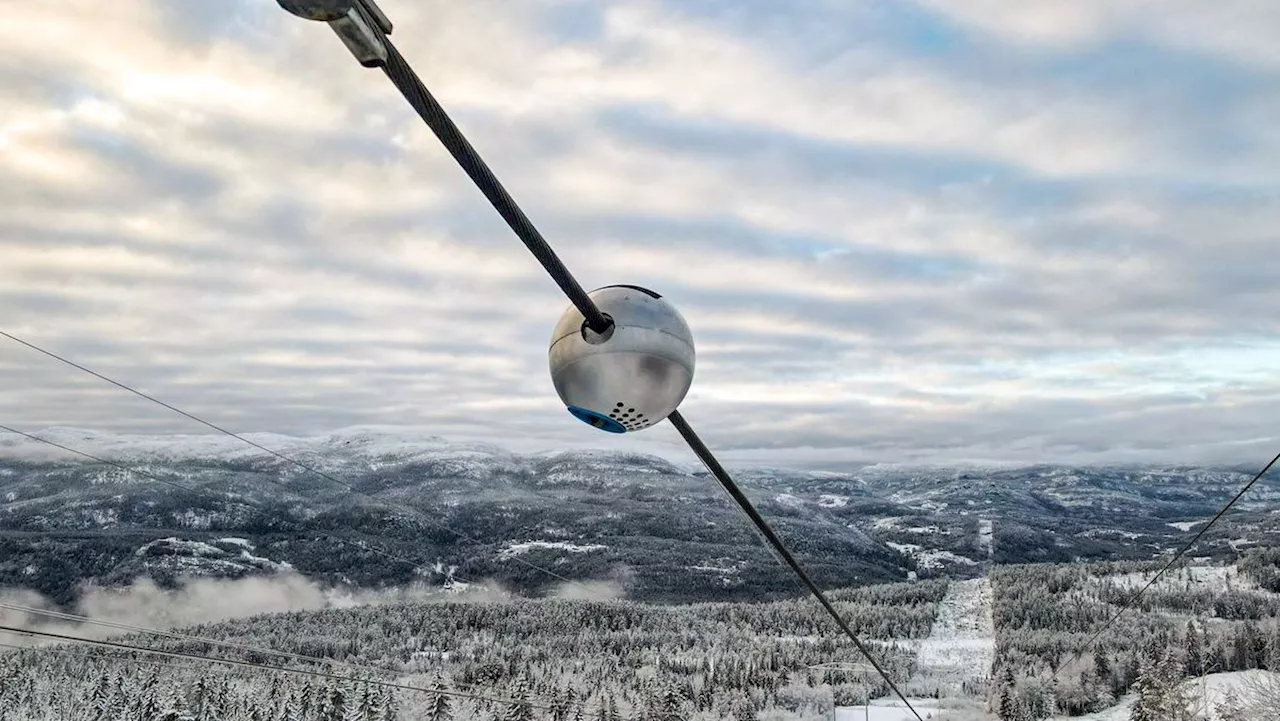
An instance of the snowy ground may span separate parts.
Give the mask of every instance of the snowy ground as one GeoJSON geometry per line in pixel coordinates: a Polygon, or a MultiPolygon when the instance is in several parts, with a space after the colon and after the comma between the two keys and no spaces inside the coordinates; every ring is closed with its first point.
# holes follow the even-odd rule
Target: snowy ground
{"type": "Polygon", "coordinates": [[[499,558],[506,559],[533,549],[547,549],[558,550],[573,553],[586,553],[594,551],[605,550],[606,546],[598,544],[588,544],[582,545],[561,541],[529,541],[527,542],[511,543],[499,553],[499,558]]]}
{"type": "Polygon", "coordinates": [[[917,544],[886,542],[886,545],[901,553],[909,556],[915,560],[919,568],[926,569],[937,569],[942,568],[947,564],[954,564],[972,566],[976,566],[977,562],[970,559],[945,550],[926,549],[917,544]]]}
{"type": "MultiPolygon", "coordinates": [[[[908,697],[915,708],[922,713],[960,707],[969,708],[973,702],[966,698],[962,687],[965,681],[981,682],[988,677],[994,656],[995,641],[992,614],[992,590],[986,577],[951,583],[942,601],[928,637],[922,641],[900,642],[917,650],[917,671],[907,683],[908,693],[929,693],[935,689],[940,690],[942,699],[908,697]]],[[[836,721],[915,721],[910,712],[897,699],[881,698],[869,705],[836,708],[836,721]]]]}
{"type": "Polygon", "coordinates": [[[823,494],[819,496],[818,505],[827,508],[842,508],[847,506],[849,500],[847,496],[831,494],[823,494]]]}
{"type": "MultiPolygon", "coordinates": [[[[899,700],[878,699],[869,706],[841,707],[836,709],[835,716],[835,721],[915,721],[915,717],[899,700]]],[[[910,698],[911,705],[922,715],[941,710],[938,699],[926,699],[910,698]]]]}
{"type": "Polygon", "coordinates": [[[988,559],[992,559],[994,552],[994,522],[990,519],[979,519],[979,538],[978,542],[980,551],[984,553],[988,559]]]}
{"type": "Polygon", "coordinates": [[[918,689],[920,684],[936,684],[945,696],[963,696],[962,684],[966,681],[980,681],[988,677],[994,656],[995,641],[992,614],[992,591],[988,578],[975,579],[951,583],[942,601],[929,636],[918,645],[917,672],[908,684],[918,689]]]}
{"type": "MultiPolygon", "coordinates": [[[[1214,711],[1215,705],[1221,700],[1228,689],[1234,688],[1238,697],[1243,698],[1242,685],[1250,679],[1262,679],[1268,676],[1280,676],[1263,671],[1248,671],[1211,674],[1207,676],[1189,680],[1184,683],[1184,687],[1195,695],[1197,707],[1201,709],[1209,721],[1220,721],[1214,711]]],[[[1118,704],[1102,711],[1075,717],[1055,717],[1054,721],[1129,721],[1131,709],[1135,699],[1131,693],[1123,696],[1118,704]]]]}
{"type": "MultiPolygon", "coordinates": [[[[993,718],[983,712],[982,702],[972,699],[943,699],[907,697],[913,708],[927,720],[939,717],[941,712],[947,711],[953,714],[947,717],[970,720],[993,718]]],[[[835,710],[834,721],[915,721],[915,717],[900,701],[887,699],[878,699],[869,706],[842,707],[835,710]]]]}
{"type": "MultiPolygon", "coordinates": [[[[1174,590],[1198,586],[1207,586],[1213,588],[1222,588],[1228,586],[1239,589],[1257,589],[1257,584],[1247,577],[1241,574],[1234,565],[1226,566],[1187,566],[1170,571],[1156,584],[1156,590],[1174,590]]],[[[1155,571],[1148,572],[1117,574],[1101,577],[1098,582],[1106,581],[1125,589],[1137,589],[1148,583],[1155,571]]]]}

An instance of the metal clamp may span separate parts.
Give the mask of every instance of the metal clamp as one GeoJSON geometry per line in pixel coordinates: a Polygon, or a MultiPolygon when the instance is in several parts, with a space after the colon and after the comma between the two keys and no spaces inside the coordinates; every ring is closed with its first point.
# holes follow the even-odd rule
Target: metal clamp
{"type": "Polygon", "coordinates": [[[385,36],[392,33],[392,24],[374,0],[277,0],[278,4],[288,12],[305,19],[327,22],[360,63],[366,67],[379,67],[384,65],[388,57],[385,36]]]}

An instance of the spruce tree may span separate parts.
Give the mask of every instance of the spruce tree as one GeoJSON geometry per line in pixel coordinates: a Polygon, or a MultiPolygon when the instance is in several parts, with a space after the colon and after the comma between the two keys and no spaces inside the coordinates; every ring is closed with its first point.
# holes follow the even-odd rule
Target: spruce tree
{"type": "Polygon", "coordinates": [[[1214,710],[1218,721],[1247,721],[1244,708],[1233,688],[1228,687],[1223,697],[1215,705],[1214,710]]]}
{"type": "Polygon", "coordinates": [[[1094,655],[1094,673],[1099,680],[1110,685],[1111,681],[1112,670],[1110,662],[1105,652],[1100,648],[1095,648],[1094,655]]]}
{"type": "Polygon", "coordinates": [[[1167,647],[1161,652],[1149,648],[1141,662],[1141,672],[1132,689],[1137,697],[1130,713],[1130,721],[1191,721],[1193,715],[1190,710],[1191,700],[1182,687],[1183,675],[1181,666],[1174,656],[1172,647],[1167,647]],[[1151,654],[1158,654],[1153,658],[1151,654]]]}
{"type": "Polygon", "coordinates": [[[452,717],[452,711],[449,697],[443,694],[437,693],[433,694],[428,704],[426,717],[427,721],[451,721],[452,717]]]}
{"type": "Polygon", "coordinates": [[[92,715],[92,721],[108,721],[113,718],[111,703],[111,680],[105,673],[100,675],[90,695],[90,707],[92,715]]]}
{"type": "Polygon", "coordinates": [[[367,684],[363,684],[360,690],[353,710],[347,716],[355,721],[379,721],[378,717],[381,715],[377,697],[373,689],[367,684]]]}
{"type": "Polygon", "coordinates": [[[1005,666],[1002,671],[999,687],[996,712],[1001,721],[1016,721],[1017,702],[1014,693],[1015,679],[1013,670],[1011,666],[1005,666]]]}
{"type": "Polygon", "coordinates": [[[320,721],[346,721],[346,717],[348,704],[346,691],[339,685],[334,685],[330,689],[321,706],[320,721]]]}
{"type": "Polygon", "coordinates": [[[999,697],[997,709],[997,714],[1001,721],[1018,721],[1017,708],[1017,703],[1013,695],[1013,691],[1012,686],[1001,686],[999,693],[999,697]]]}
{"type": "Polygon", "coordinates": [[[1159,690],[1152,666],[1143,663],[1137,680],[1136,680],[1130,690],[1137,696],[1130,710],[1129,721],[1166,721],[1158,716],[1160,704],[1160,697],[1159,690]]]}
{"type": "Polygon", "coordinates": [[[1185,644],[1187,649],[1186,672],[1188,676],[1199,676],[1204,674],[1204,646],[1203,637],[1192,621],[1188,621],[1185,637],[1185,644]]]}
{"type": "Polygon", "coordinates": [[[502,716],[503,721],[534,721],[533,709],[529,699],[529,692],[527,683],[523,676],[519,678],[515,691],[515,697],[502,716]]]}
{"type": "Polygon", "coordinates": [[[759,721],[754,703],[749,699],[745,693],[742,693],[732,706],[732,715],[733,721],[759,721]]]}
{"type": "Polygon", "coordinates": [[[210,691],[207,679],[204,675],[200,675],[190,689],[188,703],[193,714],[199,718],[204,715],[206,704],[210,691]]]}
{"type": "Polygon", "coordinates": [[[551,721],[568,721],[572,700],[572,691],[570,688],[566,694],[556,694],[552,697],[550,705],[550,713],[551,721]]]}
{"type": "Polygon", "coordinates": [[[295,694],[291,693],[282,698],[276,714],[276,721],[300,721],[303,717],[302,703],[295,694]]]}
{"type": "MultiPolygon", "coordinates": [[[[378,721],[397,721],[398,717],[398,703],[397,698],[393,689],[387,688],[383,692],[381,704],[381,714],[378,721]]],[[[448,719],[443,720],[448,721],[448,719]]]]}

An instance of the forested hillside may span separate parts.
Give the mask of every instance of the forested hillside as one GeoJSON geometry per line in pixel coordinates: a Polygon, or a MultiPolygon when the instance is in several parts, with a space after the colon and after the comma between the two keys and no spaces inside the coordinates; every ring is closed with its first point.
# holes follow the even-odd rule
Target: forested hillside
{"type": "MultiPolygon", "coordinates": [[[[50,438],[151,474],[152,478],[72,456],[17,437],[0,437],[0,586],[31,588],[65,605],[75,602],[84,581],[120,586],[144,575],[166,585],[188,576],[237,577],[272,573],[283,564],[324,585],[371,587],[486,579],[527,595],[545,595],[561,582],[527,563],[575,580],[609,580],[625,589],[627,598],[670,602],[779,599],[794,594],[795,586],[738,515],[716,484],[697,468],[637,454],[592,452],[522,455],[487,446],[453,444],[430,438],[355,430],[312,439],[267,436],[257,440],[284,450],[342,485],[225,438],[118,436],[55,428],[50,438]],[[245,540],[253,551],[246,555],[227,538],[245,540]]],[[[1235,469],[1031,466],[999,469],[862,468],[840,473],[735,468],[739,483],[822,584],[833,587],[921,578],[981,577],[988,564],[1150,559],[1181,538],[1236,491],[1246,476],[1235,469]]],[[[1265,478],[1204,543],[1201,554],[1227,561],[1249,548],[1280,544],[1271,511],[1278,488],[1265,478]]]]}
{"type": "MultiPolygon", "coordinates": [[[[494,448],[353,432],[316,439],[265,438],[345,485],[220,440],[104,436],[63,430],[63,441],[144,470],[145,475],[54,454],[46,447],[8,442],[0,466],[0,587],[36,591],[65,609],[149,582],[185,590],[191,579],[295,580],[312,593],[378,601],[377,605],[268,615],[192,629],[212,638],[382,668],[375,677],[530,700],[531,706],[480,703],[385,688],[168,662],[140,670],[111,659],[26,652],[1,657],[0,719],[120,719],[281,720],[571,718],[826,719],[835,708],[889,702],[887,685],[854,664],[860,660],[811,599],[797,597],[797,588],[704,473],[659,459],[620,453],[517,455],[494,448]],[[508,590],[496,602],[448,597],[477,583],[508,590]]],[[[1187,537],[1245,479],[1236,469],[1071,468],[1038,466],[997,469],[866,468],[844,473],[739,469],[739,481],[821,584],[830,588],[857,632],[873,640],[893,678],[928,709],[965,699],[970,716],[1025,721],[1102,711],[1117,702],[1172,709],[1178,681],[1207,673],[1280,668],[1280,553],[1266,549],[1280,541],[1272,506],[1277,487],[1265,479],[1200,545],[1194,569],[1177,571],[1154,588],[1081,659],[1071,658],[1156,568],[1166,550],[1187,537]]],[[[287,598],[270,609],[325,608],[328,601],[298,604],[287,598]]],[[[168,641],[165,647],[207,655],[202,644],[168,641]]],[[[171,614],[173,621],[211,616],[171,614]]]]}
{"type": "MultiPolygon", "coordinates": [[[[370,679],[498,697],[502,701],[478,701],[359,683],[220,668],[183,660],[136,666],[151,657],[68,648],[0,653],[0,708],[6,721],[48,721],[65,718],[226,721],[408,721],[412,719],[504,720],[663,719],[790,721],[827,719],[836,707],[859,708],[869,697],[881,711],[893,702],[886,685],[858,664],[861,659],[811,600],[660,605],[630,601],[513,600],[456,600],[359,606],[338,610],[276,614],[185,629],[201,637],[360,665],[370,679]]],[[[1245,721],[1263,716],[1216,715],[1184,680],[1239,671],[1280,672],[1280,595],[1270,589],[1280,571],[1280,553],[1255,550],[1235,565],[1195,565],[1173,571],[1149,591],[1082,657],[1073,656],[1157,568],[1152,563],[1044,564],[995,567],[986,579],[956,583],[939,580],[868,586],[831,592],[842,613],[876,651],[888,672],[924,709],[966,708],[935,719],[1027,721],[1100,713],[1089,717],[1143,721],[1245,721]],[[1124,717],[1106,715],[1120,701],[1124,717]]],[[[257,652],[230,651],[193,641],[132,636],[127,642],[261,663],[299,665],[257,652]]],[[[305,665],[348,676],[348,667],[305,665]]],[[[1256,676],[1280,691],[1280,675],[1256,676]]],[[[45,622],[29,617],[17,622],[39,630],[45,622]]],[[[1249,709],[1247,693],[1236,705],[1249,709]]]]}
{"type": "Polygon", "coordinates": [[[1280,554],[1260,550],[1247,555],[1238,566],[1184,568],[1172,571],[1146,593],[1099,638],[1093,651],[1077,659],[1075,654],[1157,570],[1157,564],[1122,563],[1007,566],[992,570],[997,641],[992,703],[1005,719],[1041,718],[1054,713],[1077,715],[1109,707],[1125,693],[1147,690],[1157,679],[1167,692],[1180,680],[1212,673],[1260,669],[1280,671],[1280,596],[1273,591],[1280,554]]]}
{"type": "MultiPolygon", "coordinates": [[[[646,718],[674,712],[677,718],[753,718],[766,708],[791,712],[790,718],[819,718],[838,706],[888,692],[882,684],[866,684],[840,671],[808,668],[856,654],[815,604],[808,599],[766,603],[728,603],[664,606],[623,602],[521,601],[504,603],[450,602],[361,607],[338,611],[282,614],[186,630],[204,637],[396,670],[378,677],[425,685],[437,684],[552,706],[557,712],[531,708],[526,716],[507,706],[449,699],[450,713],[427,718],[492,719],[646,718]]],[[[0,656],[0,709],[9,709],[9,719],[150,719],[190,717],[200,719],[319,719],[337,721],[423,718],[408,712],[442,702],[434,696],[252,673],[215,672],[183,662],[142,670],[110,660],[33,651],[0,656]]],[[[832,597],[860,635],[874,639],[913,639],[927,635],[947,583],[931,582],[872,586],[835,592],[832,597]]],[[[911,652],[878,642],[874,645],[892,677],[905,678],[914,672],[911,652]]],[[[170,649],[206,653],[212,650],[197,643],[131,638],[170,649]]],[[[260,654],[245,653],[236,657],[278,663],[260,654]]]]}

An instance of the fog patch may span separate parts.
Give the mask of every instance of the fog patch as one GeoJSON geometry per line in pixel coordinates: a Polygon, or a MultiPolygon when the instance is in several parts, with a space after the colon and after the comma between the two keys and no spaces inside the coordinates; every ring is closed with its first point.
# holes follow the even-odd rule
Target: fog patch
{"type": "Polygon", "coordinates": [[[625,590],[621,582],[611,580],[606,581],[578,581],[562,583],[555,587],[551,593],[552,598],[568,600],[585,600],[592,601],[615,600],[625,597],[625,590]]]}
{"type": "Polygon", "coordinates": [[[635,583],[635,572],[628,564],[614,566],[606,579],[578,581],[566,581],[554,587],[550,595],[554,598],[567,600],[600,601],[616,600],[625,598],[628,589],[635,583]]]}
{"type": "MultiPolygon", "coordinates": [[[[159,630],[245,618],[259,615],[371,605],[452,601],[465,602],[508,602],[516,597],[510,590],[495,582],[474,582],[447,587],[419,585],[379,589],[325,587],[295,572],[285,572],[272,575],[232,579],[197,578],[181,580],[175,588],[163,588],[145,576],[124,587],[105,587],[85,583],[75,609],[61,609],[38,592],[21,588],[0,588],[0,625],[91,639],[99,639],[131,633],[131,629],[110,627],[77,619],[49,617],[38,611],[71,614],[102,622],[159,630]]],[[[61,642],[55,639],[28,636],[10,631],[0,631],[0,643],[27,646],[61,642]]]]}

